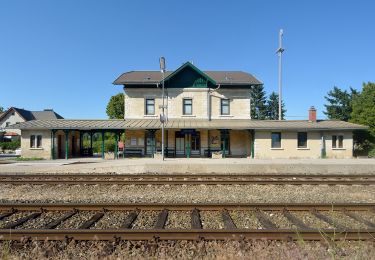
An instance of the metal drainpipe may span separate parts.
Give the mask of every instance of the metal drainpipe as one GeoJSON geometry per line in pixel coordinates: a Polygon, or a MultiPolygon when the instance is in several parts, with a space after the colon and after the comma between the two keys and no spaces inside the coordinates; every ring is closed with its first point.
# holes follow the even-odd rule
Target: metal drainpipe
{"type": "Polygon", "coordinates": [[[221,86],[220,83],[217,88],[211,89],[209,87],[208,94],[208,101],[207,99],[208,107],[208,120],[211,121],[212,108],[211,103],[211,93],[213,93],[213,92],[218,90],[221,86]]]}

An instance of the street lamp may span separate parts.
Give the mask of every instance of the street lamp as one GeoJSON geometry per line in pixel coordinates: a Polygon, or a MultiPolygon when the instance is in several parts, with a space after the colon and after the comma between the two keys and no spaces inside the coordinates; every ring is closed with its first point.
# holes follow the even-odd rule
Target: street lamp
{"type": "Polygon", "coordinates": [[[164,96],[164,88],[165,70],[165,59],[164,57],[160,57],[159,61],[160,65],[160,69],[162,74],[162,113],[160,117],[160,120],[162,124],[162,159],[164,162],[164,136],[165,118],[165,113],[164,96]]]}
{"type": "Polygon", "coordinates": [[[282,120],[282,53],[283,53],[285,49],[283,49],[282,45],[283,29],[280,29],[279,34],[279,47],[276,52],[277,53],[279,58],[278,79],[279,94],[278,99],[279,102],[278,107],[278,120],[282,120]]]}

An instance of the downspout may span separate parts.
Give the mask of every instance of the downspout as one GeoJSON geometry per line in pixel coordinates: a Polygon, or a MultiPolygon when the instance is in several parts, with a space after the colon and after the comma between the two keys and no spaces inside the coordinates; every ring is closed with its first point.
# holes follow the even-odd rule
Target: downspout
{"type": "Polygon", "coordinates": [[[209,87],[207,94],[207,100],[208,98],[207,102],[208,106],[207,112],[208,110],[208,120],[211,121],[211,117],[212,113],[211,113],[212,108],[211,101],[211,94],[215,91],[217,91],[220,87],[222,85],[218,84],[218,87],[213,89],[210,89],[209,87]]]}

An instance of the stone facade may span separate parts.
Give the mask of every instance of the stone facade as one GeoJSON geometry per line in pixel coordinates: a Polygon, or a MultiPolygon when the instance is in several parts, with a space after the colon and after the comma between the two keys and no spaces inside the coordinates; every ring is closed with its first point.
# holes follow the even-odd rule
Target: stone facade
{"type": "Polygon", "coordinates": [[[24,157],[29,158],[34,157],[46,159],[51,159],[51,131],[49,130],[22,130],[21,143],[21,156],[24,157]],[[39,147],[34,147],[36,148],[31,147],[30,139],[32,135],[35,136],[41,135],[42,137],[41,142],[41,146],[39,147]]]}
{"type": "MultiPolygon", "coordinates": [[[[165,89],[165,103],[167,107],[165,111],[166,117],[172,119],[181,118],[185,118],[189,117],[199,119],[250,119],[250,90],[246,89],[222,89],[214,90],[206,88],[185,88],[181,89],[177,88],[165,89]],[[183,115],[183,99],[190,98],[192,99],[192,115],[183,115]],[[221,98],[225,99],[229,99],[229,104],[230,115],[221,115],[221,98]]],[[[162,91],[160,87],[158,88],[153,88],[125,88],[124,92],[125,100],[125,112],[124,119],[130,119],[158,118],[162,111],[160,107],[162,104],[162,91]],[[152,115],[146,115],[146,99],[148,98],[155,99],[155,113],[152,115]]]]}

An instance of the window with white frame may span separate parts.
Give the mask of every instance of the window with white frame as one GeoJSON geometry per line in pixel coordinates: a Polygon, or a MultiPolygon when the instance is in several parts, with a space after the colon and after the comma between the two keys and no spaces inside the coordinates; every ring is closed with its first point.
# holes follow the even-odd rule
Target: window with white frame
{"type": "Polygon", "coordinates": [[[298,132],[298,140],[297,142],[298,148],[307,148],[307,132],[298,132]]]}
{"type": "Polygon", "coordinates": [[[221,115],[229,115],[230,113],[230,101],[231,100],[222,98],[221,101],[221,115]]]}
{"type": "Polygon", "coordinates": [[[183,115],[192,115],[192,99],[190,98],[184,98],[183,101],[183,115]]]}
{"type": "Polygon", "coordinates": [[[271,135],[271,148],[281,148],[281,132],[272,132],[271,135]]]}
{"type": "Polygon", "coordinates": [[[30,148],[42,148],[42,135],[31,135],[30,138],[30,148]]]}
{"type": "Polygon", "coordinates": [[[153,98],[146,98],[145,101],[145,114],[148,115],[154,115],[155,113],[155,99],[153,98]]]}
{"type": "Polygon", "coordinates": [[[344,136],[342,135],[333,135],[332,138],[332,148],[343,148],[343,144],[344,136]]]}

